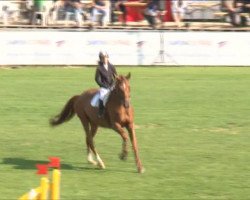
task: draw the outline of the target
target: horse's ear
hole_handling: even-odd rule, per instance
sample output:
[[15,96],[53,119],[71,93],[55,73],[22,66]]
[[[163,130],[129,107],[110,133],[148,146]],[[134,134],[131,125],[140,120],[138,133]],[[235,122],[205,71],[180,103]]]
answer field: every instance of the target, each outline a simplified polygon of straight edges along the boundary
[[126,75],[126,79],[128,79],[128,81],[131,77],[131,73],[130,72]]

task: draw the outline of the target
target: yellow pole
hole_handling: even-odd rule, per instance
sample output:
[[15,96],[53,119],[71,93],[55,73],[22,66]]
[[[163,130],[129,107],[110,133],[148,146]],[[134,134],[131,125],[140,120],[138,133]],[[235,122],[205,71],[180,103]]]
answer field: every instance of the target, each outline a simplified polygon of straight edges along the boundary
[[39,199],[39,198],[41,194],[41,187],[36,187],[38,188],[32,189],[27,193],[23,195],[23,196],[18,199],[20,200],[34,200]]
[[41,191],[39,200],[47,200],[48,198],[49,186],[49,182],[48,178],[44,177],[41,178],[41,184],[40,182],[41,186]]
[[59,200],[60,198],[60,176],[61,174],[59,170],[58,169],[54,169],[53,171],[52,178],[51,193],[51,200]]
[[18,199],[19,200],[28,200],[29,198],[29,193],[27,193],[25,194]]

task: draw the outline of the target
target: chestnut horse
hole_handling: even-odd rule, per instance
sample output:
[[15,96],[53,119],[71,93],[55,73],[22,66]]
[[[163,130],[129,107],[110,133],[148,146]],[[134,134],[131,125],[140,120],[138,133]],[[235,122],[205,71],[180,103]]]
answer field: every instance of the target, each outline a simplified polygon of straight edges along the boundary
[[120,160],[126,160],[128,153],[128,135],[124,129],[125,127],[129,134],[133,149],[137,168],[138,172],[141,173],[144,171],[139,156],[135,131],[134,124],[133,113],[133,109],[130,103],[130,86],[129,81],[130,77],[130,73],[126,76],[119,75],[115,79],[115,84],[114,88],[111,92],[107,103],[106,103],[104,116],[100,118],[98,116],[98,108],[92,107],[91,103],[90,103],[95,94],[98,92],[98,89],[90,89],[84,92],[80,95],[76,95],[70,98],[61,112],[56,116],[50,120],[50,124],[53,126],[59,125],[71,119],[76,113],[80,120],[82,124],[86,134],[87,154],[87,160],[91,163],[98,166],[103,169],[105,168],[105,164],[100,157],[95,148],[93,140],[98,128],[98,126],[112,129],[119,133],[123,140],[122,149],[120,156]]

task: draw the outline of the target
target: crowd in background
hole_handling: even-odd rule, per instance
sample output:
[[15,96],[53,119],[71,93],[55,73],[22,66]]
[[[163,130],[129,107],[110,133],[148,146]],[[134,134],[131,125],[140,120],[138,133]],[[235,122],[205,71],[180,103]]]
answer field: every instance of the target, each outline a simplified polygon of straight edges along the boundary
[[[20,18],[20,14],[24,18],[28,19],[28,24],[35,25],[43,21],[45,25],[54,24],[59,20],[69,21],[70,20],[74,21],[77,27],[81,27],[84,23],[89,25],[89,27],[98,26],[106,26],[117,22],[121,22],[123,26],[127,26],[128,6],[126,3],[132,1],[120,0],[12,0],[8,1],[0,1],[0,23],[4,24],[8,23],[9,18]],[[171,11],[171,18],[176,23],[176,27],[180,27],[184,25],[183,21],[185,13],[189,12],[192,7],[189,0],[140,0],[135,2],[141,3],[141,7],[138,10],[145,20],[147,21],[148,25],[154,29],[162,25],[165,20],[166,13]],[[245,26],[249,25],[250,5],[250,0],[218,0],[222,17],[227,17],[227,20],[234,26]],[[166,9],[166,4],[170,2],[171,6],[171,10],[170,11]],[[18,5],[13,9],[13,4]]]
[[[227,12],[230,19],[231,24],[234,26],[243,26],[248,25],[250,9],[250,1],[248,0],[222,0],[222,8],[221,6],[222,11],[223,11]],[[247,14],[245,15],[241,15],[241,13]]]

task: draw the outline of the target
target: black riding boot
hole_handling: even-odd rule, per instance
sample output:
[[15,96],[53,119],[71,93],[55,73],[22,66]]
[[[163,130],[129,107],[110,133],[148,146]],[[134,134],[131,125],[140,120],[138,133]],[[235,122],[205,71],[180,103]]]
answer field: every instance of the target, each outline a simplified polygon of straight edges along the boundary
[[104,111],[104,105],[102,100],[99,100],[99,107],[98,116],[99,118],[103,117]]

